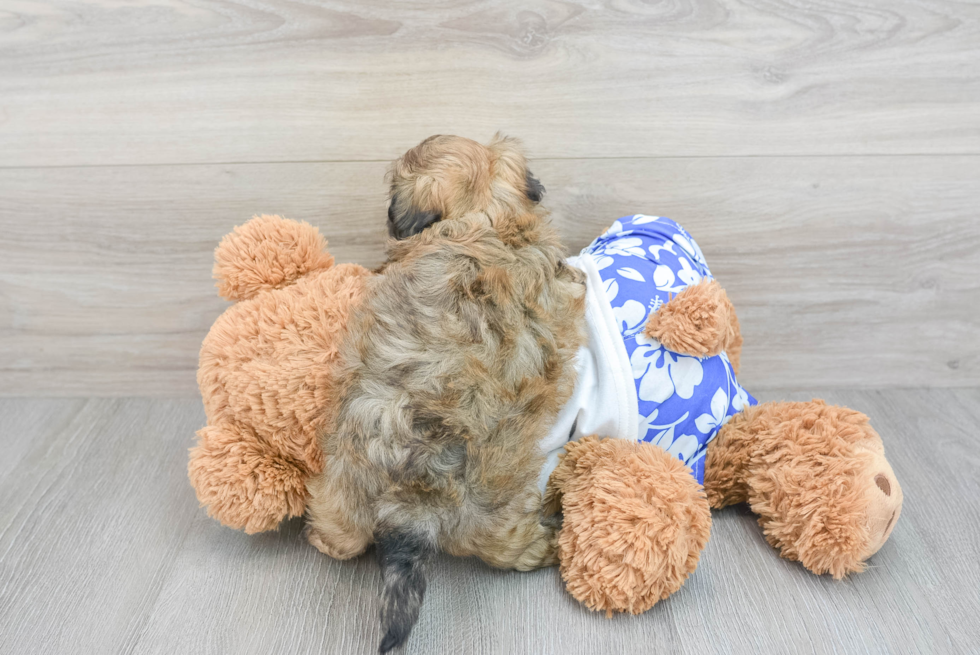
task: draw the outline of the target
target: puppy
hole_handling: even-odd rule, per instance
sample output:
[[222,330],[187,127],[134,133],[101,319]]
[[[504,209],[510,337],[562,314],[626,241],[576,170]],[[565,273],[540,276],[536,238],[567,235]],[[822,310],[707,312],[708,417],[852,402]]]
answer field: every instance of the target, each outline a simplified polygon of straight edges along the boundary
[[517,141],[497,136],[486,146],[455,136],[433,136],[406,153],[392,167],[388,228],[394,239],[387,245],[388,263],[368,284],[363,304],[351,318],[341,355],[336,415],[321,440],[327,462],[323,473],[309,484],[309,541],[322,551],[336,558],[353,557],[375,542],[383,577],[381,653],[403,644],[417,619],[425,588],[425,565],[438,550],[460,556],[476,555],[493,566],[525,570],[555,564],[558,518],[542,516],[542,496],[537,483],[545,458],[539,443],[574,388],[574,355],[584,340],[584,275],[564,264],[565,252],[539,203],[544,189],[529,171]]

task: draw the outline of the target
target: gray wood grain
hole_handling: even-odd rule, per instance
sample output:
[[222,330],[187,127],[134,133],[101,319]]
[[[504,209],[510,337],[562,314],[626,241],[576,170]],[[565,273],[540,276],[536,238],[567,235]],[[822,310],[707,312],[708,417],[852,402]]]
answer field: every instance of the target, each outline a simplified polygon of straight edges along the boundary
[[15,467],[0,479],[0,560],[0,622],[5,652],[68,652],[89,653],[121,651],[139,633],[171,569],[190,524],[199,518],[192,505],[188,507],[185,475],[187,435],[200,423],[192,404],[142,400],[41,401],[13,400],[3,403],[0,415],[12,414],[18,418],[13,424],[3,421],[0,439],[4,449],[28,446]]
[[539,157],[965,153],[980,154],[980,6],[948,0],[849,0],[826,4],[793,1],[686,0],[668,3],[552,1],[393,3],[376,0],[261,1],[167,0],[132,4],[111,1],[22,0],[4,8],[0,34],[0,166],[18,166],[389,159],[432,132],[453,132],[485,138],[499,128],[525,137]]
[[[741,379],[750,389],[822,386],[958,386],[980,383],[980,157],[903,157],[678,158],[627,160],[533,160],[533,169],[549,188],[546,200],[571,251],[578,251],[620,215],[641,212],[672,216],[692,231],[739,311],[746,342]],[[212,252],[222,235],[254,213],[280,213],[319,225],[338,259],[374,266],[381,261],[384,232],[384,163],[358,163],[0,169],[0,395],[196,395],[195,372],[200,341],[226,304],[217,297],[210,275]]]
[[[347,563],[332,561],[302,542],[298,520],[275,533],[250,537],[221,527],[200,511],[185,476],[185,449],[204,416],[198,402],[165,400],[54,400],[0,399],[0,445],[4,452],[0,490],[0,653],[39,653],[372,653],[377,648],[377,568],[370,553]],[[555,568],[526,574],[493,570],[476,561],[442,557],[433,565],[422,615],[405,653],[503,653],[568,654],[637,652],[722,653],[969,653],[980,643],[978,586],[980,582],[980,521],[977,516],[980,388],[936,390],[831,390],[760,394],[762,400],[824,398],[866,411],[879,431],[906,497],[903,513],[888,544],[871,560],[868,571],[841,582],[813,575],[770,550],[752,516],[743,505],[714,513],[711,539],[698,569],[681,591],[642,616],[605,617],[586,611],[565,593]]]

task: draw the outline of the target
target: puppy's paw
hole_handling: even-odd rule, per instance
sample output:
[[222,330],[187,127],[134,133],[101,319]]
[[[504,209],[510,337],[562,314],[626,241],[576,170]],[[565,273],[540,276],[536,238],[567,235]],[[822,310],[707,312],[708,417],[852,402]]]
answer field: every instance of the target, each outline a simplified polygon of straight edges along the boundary
[[322,553],[332,558],[340,560],[350,559],[359,555],[364,552],[369,544],[366,540],[357,538],[351,535],[342,535],[342,539],[331,539],[325,534],[309,524],[305,530],[305,535],[308,542]]
[[558,564],[558,534],[555,527],[551,525],[541,525],[541,529],[516,562],[514,568],[523,572],[545,567],[553,566]]

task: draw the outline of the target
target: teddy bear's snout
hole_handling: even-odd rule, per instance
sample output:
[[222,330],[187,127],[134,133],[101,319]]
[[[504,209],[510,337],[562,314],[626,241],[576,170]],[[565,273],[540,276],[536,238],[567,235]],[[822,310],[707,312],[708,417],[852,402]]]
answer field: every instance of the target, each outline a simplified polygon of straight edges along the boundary
[[868,522],[870,542],[870,552],[865,558],[878,551],[889,537],[900,514],[903,500],[902,490],[890,467],[882,455],[878,454],[875,468],[878,471],[873,478],[874,486],[869,491],[868,499],[869,503]]

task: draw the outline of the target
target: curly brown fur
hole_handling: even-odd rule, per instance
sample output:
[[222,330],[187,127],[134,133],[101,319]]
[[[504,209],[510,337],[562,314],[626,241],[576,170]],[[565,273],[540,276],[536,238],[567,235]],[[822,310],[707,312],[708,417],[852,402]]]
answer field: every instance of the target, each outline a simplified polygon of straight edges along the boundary
[[[487,147],[455,136],[430,138],[401,158],[392,169],[391,222],[396,236],[422,230],[388,245],[388,262],[382,273],[369,280],[363,305],[352,315],[342,353],[339,405],[335,427],[322,435],[326,466],[319,480],[309,485],[311,534],[323,545],[377,542],[382,562],[397,561],[397,566],[385,568],[384,648],[402,643],[414,621],[422,595],[411,591],[420,584],[424,554],[437,548],[456,555],[477,555],[494,566],[529,569],[556,563],[556,519],[544,517],[537,481],[545,458],[537,443],[573,389],[573,358],[583,340],[584,286],[580,275],[564,264],[564,251],[543,210],[536,205],[524,157],[514,141],[497,137]],[[395,548],[417,554],[410,563],[387,550]],[[418,219],[438,213],[439,220]]]
[[751,407],[733,417],[708,446],[704,484],[711,507],[719,508],[732,503],[748,502],[764,530],[767,539],[786,559],[797,560],[817,574],[829,573],[836,578],[865,569],[863,562],[885,542],[897,519],[902,503],[902,491],[885,457],[881,439],[860,412],[815,401],[803,403],[775,402]]
[[527,168],[525,158],[516,140],[496,135],[488,146],[455,136],[435,135],[425,140],[396,161],[389,173],[391,187],[388,217],[390,235],[400,239],[416,234],[437,221],[457,219],[471,212],[483,213],[493,224],[501,239],[510,246],[527,245],[539,241],[539,236],[535,229],[545,214],[536,205],[541,199],[544,189]]
[[720,284],[714,280],[703,280],[697,284],[688,286],[657,311],[651,314],[644,331],[649,336],[658,340],[670,351],[699,357],[714,356],[724,351],[730,360],[734,373],[738,373],[743,340],[741,335],[739,323],[733,306]]
[[610,617],[614,610],[639,614],[679,589],[696,567],[710,534],[710,511],[704,492],[685,465],[662,449],[645,442],[588,437],[566,444],[566,453],[549,479],[546,501],[555,510],[560,504],[564,514],[563,526],[559,536],[562,575],[571,594],[591,609],[605,612]]

